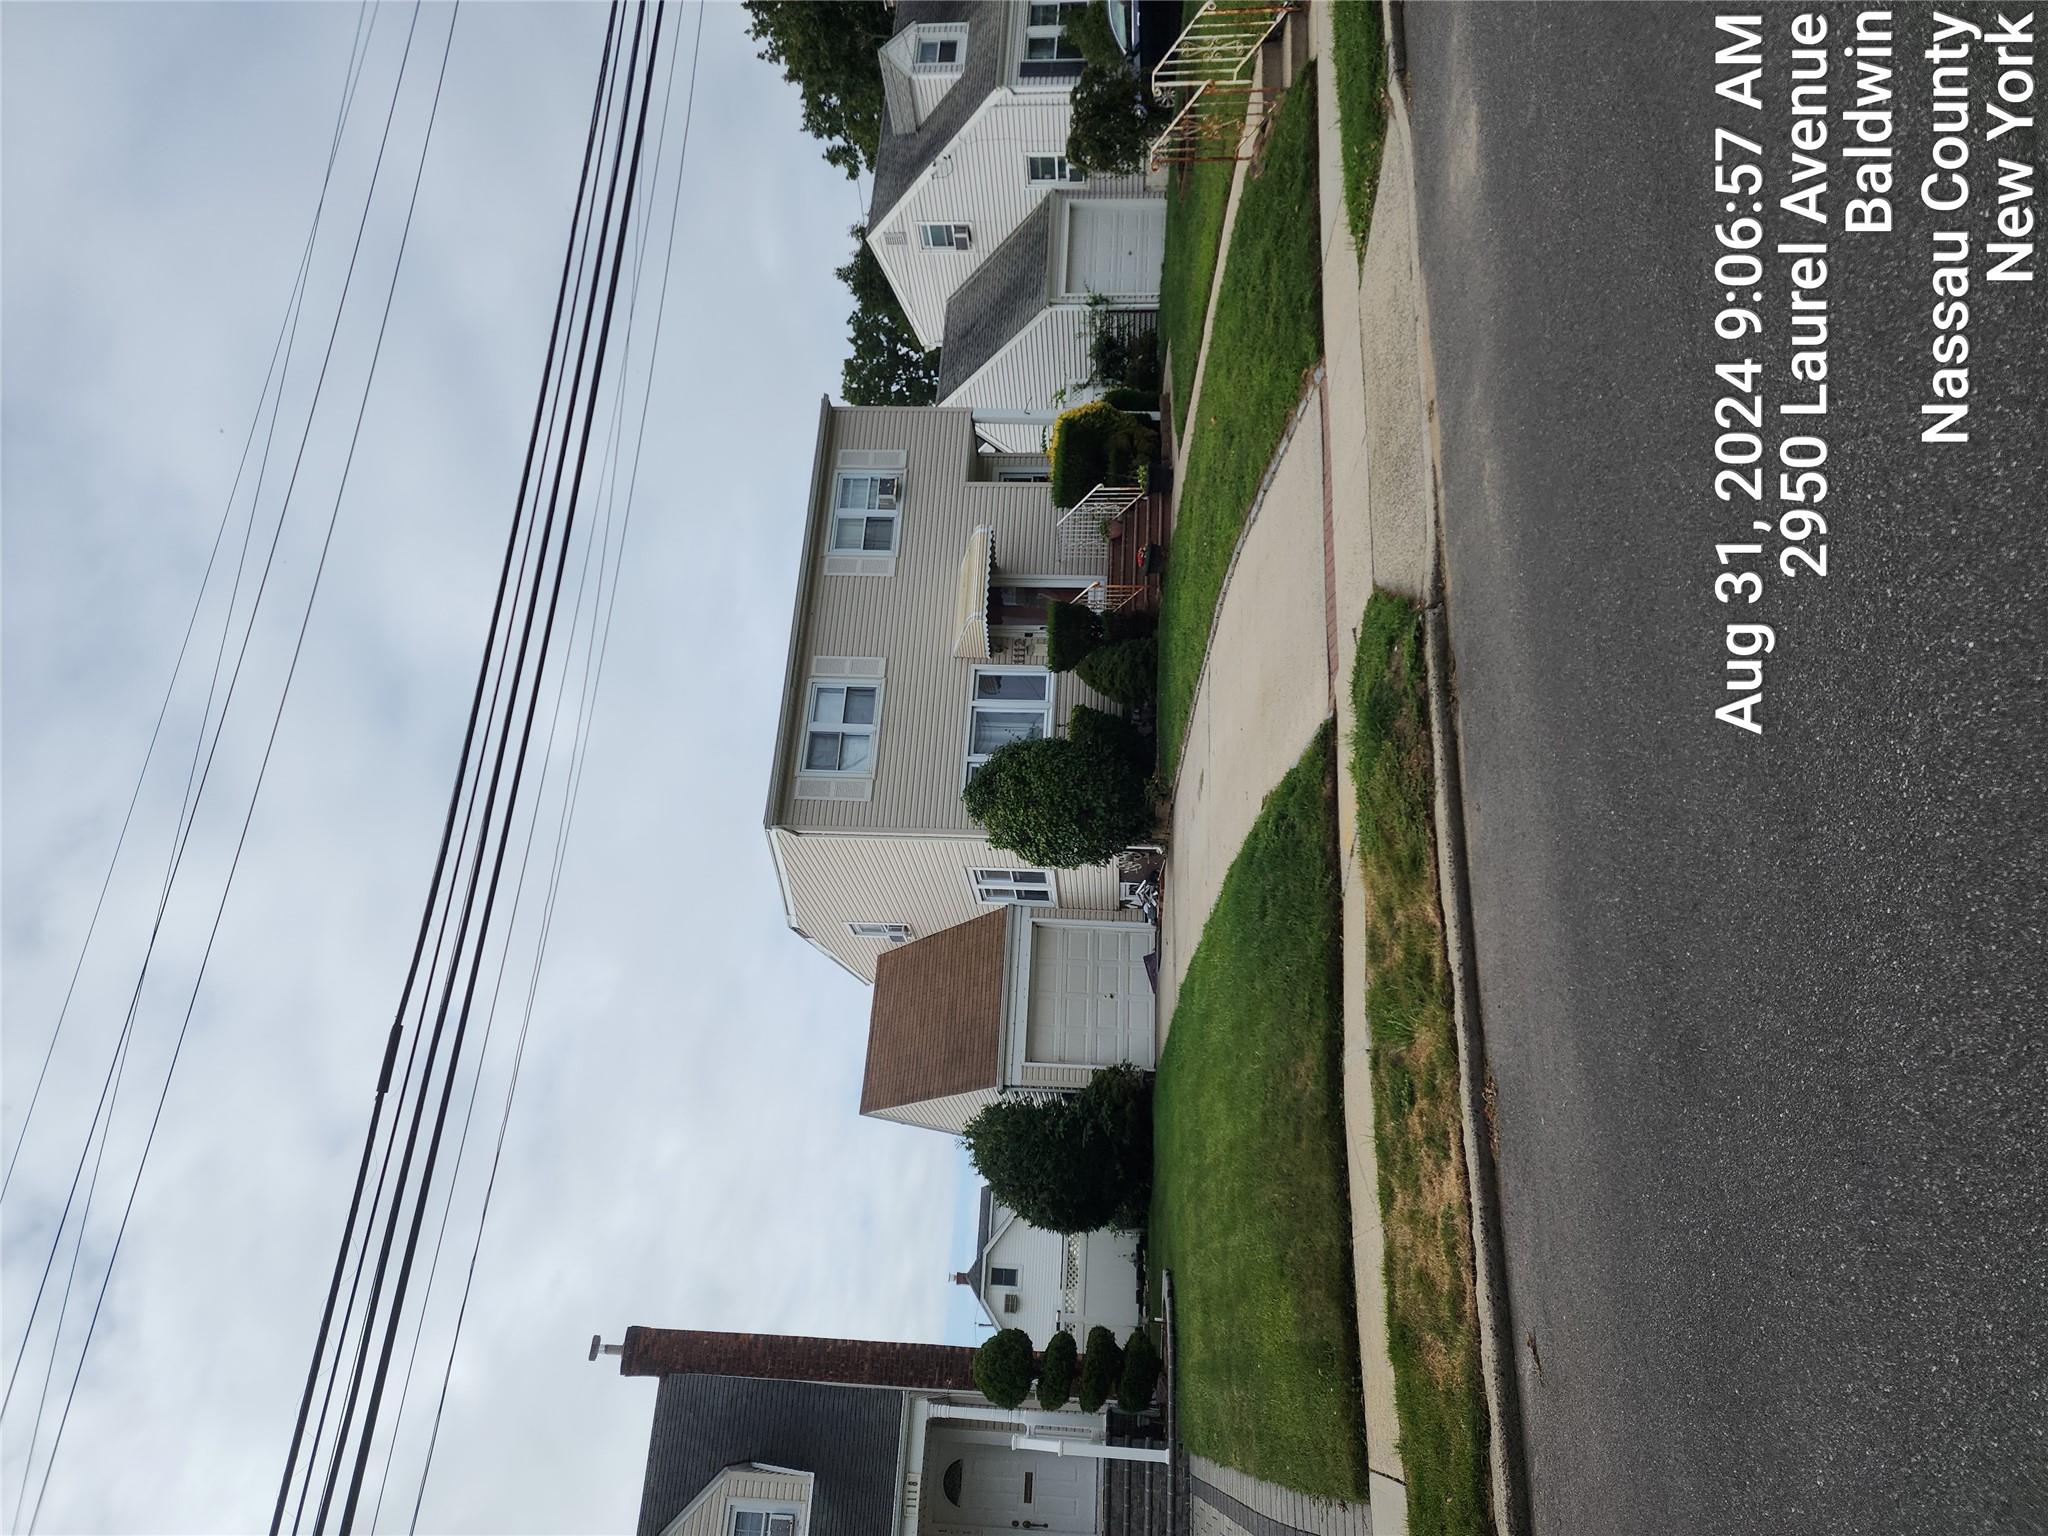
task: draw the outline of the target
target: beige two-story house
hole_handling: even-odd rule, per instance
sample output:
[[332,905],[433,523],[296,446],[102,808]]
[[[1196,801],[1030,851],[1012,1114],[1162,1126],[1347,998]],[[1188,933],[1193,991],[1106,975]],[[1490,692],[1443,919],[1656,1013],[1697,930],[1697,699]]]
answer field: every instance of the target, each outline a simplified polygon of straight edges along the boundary
[[1150,990],[1133,1018],[1130,976],[1141,976],[1154,934],[1135,912],[1119,909],[1119,875],[1112,865],[1061,871],[1032,868],[992,845],[961,802],[967,778],[1006,742],[1060,734],[1075,704],[1111,707],[1072,676],[1046,670],[1044,622],[1048,602],[1072,600],[1102,576],[1099,542],[1063,556],[1061,527],[1043,479],[1044,460],[981,452],[971,411],[963,409],[836,406],[822,401],[765,823],[787,921],[798,934],[871,983],[881,955],[1006,909],[1002,955],[983,968],[1009,989],[1009,1015],[1055,1014],[1078,1021],[1111,1007],[1149,1039]]

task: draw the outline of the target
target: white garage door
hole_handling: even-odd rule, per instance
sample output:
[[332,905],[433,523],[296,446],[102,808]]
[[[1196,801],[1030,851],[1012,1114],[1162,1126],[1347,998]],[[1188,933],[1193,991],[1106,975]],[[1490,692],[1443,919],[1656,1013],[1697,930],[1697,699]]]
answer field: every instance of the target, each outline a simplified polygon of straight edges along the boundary
[[1159,292],[1166,209],[1163,200],[1086,199],[1069,202],[1064,281],[1067,297],[1079,299],[1095,293],[1120,299],[1155,298]]
[[1149,1070],[1154,1064],[1154,997],[1143,963],[1155,939],[1149,925],[1129,923],[1066,924],[1041,922],[1033,925],[1027,1013],[1027,1058],[1036,1063],[1097,1066],[1129,1061]]

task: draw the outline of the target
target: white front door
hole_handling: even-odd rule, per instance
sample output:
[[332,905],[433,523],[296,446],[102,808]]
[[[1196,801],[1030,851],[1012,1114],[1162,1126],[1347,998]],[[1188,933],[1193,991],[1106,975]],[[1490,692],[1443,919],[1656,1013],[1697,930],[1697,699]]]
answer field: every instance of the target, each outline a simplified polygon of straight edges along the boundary
[[964,1449],[960,1462],[958,1513],[964,1524],[1070,1533],[1093,1533],[1097,1523],[1097,1464],[1092,1459],[1006,1449],[977,1447]]
[[1153,199],[1075,199],[1067,201],[1067,226],[1062,279],[1065,297],[1076,300],[1098,293],[1114,299],[1157,299],[1164,248],[1165,200]]
[[1105,1066],[1127,1061],[1149,1070],[1154,1064],[1154,996],[1143,962],[1155,944],[1152,927],[1139,923],[1042,921],[1033,923],[1027,1013],[1026,1055],[1029,1062],[1043,1064]]

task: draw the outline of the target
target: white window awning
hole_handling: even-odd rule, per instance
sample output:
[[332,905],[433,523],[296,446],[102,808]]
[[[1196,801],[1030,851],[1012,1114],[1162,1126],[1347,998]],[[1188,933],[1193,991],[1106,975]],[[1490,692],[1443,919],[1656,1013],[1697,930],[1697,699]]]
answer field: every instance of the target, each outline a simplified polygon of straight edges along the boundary
[[989,625],[990,586],[995,556],[995,537],[993,528],[977,527],[971,534],[963,557],[956,597],[954,656],[966,659],[986,660],[990,656]]

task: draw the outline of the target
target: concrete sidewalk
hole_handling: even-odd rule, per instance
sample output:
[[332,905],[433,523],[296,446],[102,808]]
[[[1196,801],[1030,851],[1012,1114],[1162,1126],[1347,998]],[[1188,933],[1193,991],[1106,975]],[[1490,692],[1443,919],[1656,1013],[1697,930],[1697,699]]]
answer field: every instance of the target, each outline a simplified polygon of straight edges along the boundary
[[[1405,122],[1390,122],[1371,234],[1362,262],[1355,249],[1344,206],[1337,89],[1326,79],[1317,93],[1325,364],[1294,416],[1266,484],[1251,509],[1223,588],[1181,755],[1173,806],[1158,999],[1159,1045],[1164,1047],[1182,979],[1230,866],[1266,799],[1334,710],[1339,730],[1339,838],[1344,857],[1344,1094],[1371,1505],[1344,1509],[1345,1530],[1406,1531],[1406,1495],[1386,1326],[1383,1233],[1377,1199],[1363,955],[1364,899],[1357,871],[1355,796],[1348,772],[1349,678],[1359,621],[1375,584],[1423,598],[1435,580],[1435,525],[1415,246],[1412,160]],[[1261,1532],[1309,1529],[1222,1486],[1218,1500],[1195,1502],[1196,1531],[1243,1529],[1224,1517],[1231,1504],[1256,1512]],[[1308,13],[1310,59],[1331,60],[1329,6],[1314,3]],[[1227,212],[1219,290],[1243,180],[1241,166]]]

